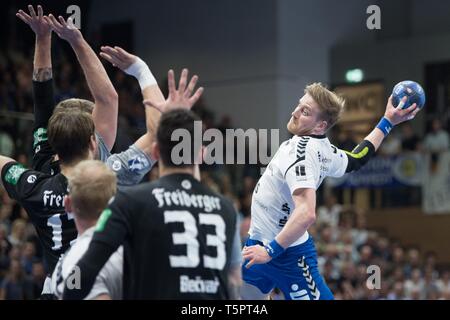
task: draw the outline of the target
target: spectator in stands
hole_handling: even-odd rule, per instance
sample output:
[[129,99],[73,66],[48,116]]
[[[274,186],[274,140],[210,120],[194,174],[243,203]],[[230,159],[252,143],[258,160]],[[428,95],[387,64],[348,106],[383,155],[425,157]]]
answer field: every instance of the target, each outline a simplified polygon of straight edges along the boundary
[[17,219],[13,222],[10,236],[8,238],[9,242],[14,246],[19,246],[23,244],[25,240],[26,230],[26,221],[22,219]]
[[401,125],[401,149],[406,152],[417,151],[420,149],[420,141],[419,137],[415,134],[412,126],[410,122],[405,122],[405,123]]
[[33,263],[35,262],[36,258],[36,251],[35,244],[31,241],[27,241],[24,245],[22,250],[22,254],[21,263],[24,270],[27,275],[31,275],[33,268]]
[[447,131],[443,129],[441,120],[436,118],[432,121],[431,128],[431,132],[426,134],[424,142],[424,146],[425,150],[431,153],[439,153],[444,152],[449,150],[450,140],[449,135]]
[[317,210],[317,224],[327,224],[332,227],[337,227],[339,222],[340,216],[342,209],[342,205],[338,204],[336,196],[330,193],[325,196],[325,201],[324,205],[319,207]]
[[388,300],[403,300],[404,298],[404,290],[403,281],[395,281],[392,285],[387,297]]
[[409,279],[404,282],[405,296],[408,299],[425,299],[426,296],[425,291],[425,283],[422,277],[420,269],[414,269],[411,274],[411,275],[410,279]]
[[0,287],[0,300],[29,300],[34,298],[32,281],[27,277],[25,275],[22,269],[20,261],[17,259],[12,259],[10,262],[10,266],[9,271],[2,283]]

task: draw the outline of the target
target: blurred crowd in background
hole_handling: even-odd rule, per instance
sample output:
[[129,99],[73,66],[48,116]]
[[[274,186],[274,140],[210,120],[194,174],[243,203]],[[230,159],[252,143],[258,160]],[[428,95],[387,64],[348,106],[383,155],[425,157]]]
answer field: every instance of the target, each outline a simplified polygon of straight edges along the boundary
[[[316,241],[320,270],[337,299],[450,299],[450,270],[437,266],[434,252],[422,252],[419,247],[408,247],[386,234],[367,229],[365,222],[367,213],[352,207],[339,204],[339,199],[332,190],[327,192],[321,191],[318,198],[317,221],[309,231]],[[0,187],[0,299],[35,299],[39,297],[46,274],[42,258],[42,252],[34,230],[25,211],[8,197],[4,190]],[[25,164],[29,164],[31,155],[33,110],[31,87],[33,50],[0,52],[0,154],[12,157]],[[244,242],[248,230],[252,192],[261,173],[260,165],[206,165],[202,168],[202,181],[214,190],[227,196],[233,201],[240,215],[241,223],[240,234]],[[135,80],[116,70],[107,66],[108,72],[119,95],[119,129],[114,152],[120,152],[132,144],[145,130],[145,113],[139,88]],[[418,136],[408,122],[395,130],[383,144],[379,154],[392,155],[410,151],[430,152],[437,158],[440,152],[449,151],[449,135],[436,118],[424,136]],[[60,101],[72,97],[90,99],[89,91],[80,69],[68,52],[59,50],[53,54],[53,72],[56,88],[56,100]],[[203,120],[204,128],[233,129],[232,115],[217,119],[207,106],[207,87],[205,97],[193,108]],[[339,148],[350,150],[357,144],[351,133],[336,126],[330,140]],[[370,290],[366,284],[368,276],[367,269],[371,265],[379,265],[381,272],[381,286],[379,290]],[[148,180],[156,178],[157,169],[148,174]],[[158,82],[162,88],[166,88],[165,79]],[[276,299],[280,296],[275,291],[272,298]]]

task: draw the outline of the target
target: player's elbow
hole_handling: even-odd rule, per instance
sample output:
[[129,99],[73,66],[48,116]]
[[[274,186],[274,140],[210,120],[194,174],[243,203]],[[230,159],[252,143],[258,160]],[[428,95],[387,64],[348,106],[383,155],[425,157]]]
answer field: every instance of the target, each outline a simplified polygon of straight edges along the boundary
[[119,99],[118,94],[114,88],[110,88],[109,90],[105,90],[99,97],[95,97],[96,103],[96,104],[101,103],[102,105],[106,105],[110,107],[118,107],[118,103]]
[[306,214],[306,223],[308,227],[315,223],[316,219],[316,215],[314,210],[309,210]]
[[112,105],[116,105],[118,106],[119,97],[117,91],[113,88],[108,92],[107,96],[108,102]]

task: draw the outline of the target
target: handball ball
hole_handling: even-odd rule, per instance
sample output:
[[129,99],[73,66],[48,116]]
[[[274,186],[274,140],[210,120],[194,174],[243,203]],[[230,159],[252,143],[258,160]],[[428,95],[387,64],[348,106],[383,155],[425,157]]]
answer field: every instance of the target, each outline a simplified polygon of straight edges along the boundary
[[396,107],[398,106],[402,98],[405,96],[408,98],[403,107],[404,110],[409,107],[416,102],[418,108],[422,108],[425,103],[425,94],[423,88],[417,83],[413,81],[403,81],[394,86],[392,94],[393,98],[392,99],[393,106]]

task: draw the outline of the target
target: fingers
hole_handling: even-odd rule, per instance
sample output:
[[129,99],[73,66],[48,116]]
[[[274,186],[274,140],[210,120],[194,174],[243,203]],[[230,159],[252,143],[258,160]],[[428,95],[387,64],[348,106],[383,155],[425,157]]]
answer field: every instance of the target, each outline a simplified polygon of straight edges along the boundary
[[405,114],[407,114],[414,111],[417,107],[417,104],[415,103],[413,104],[407,108],[405,109],[404,110]]
[[414,118],[420,110],[421,109],[417,107],[412,113],[409,117],[408,121],[409,120],[410,120]]
[[417,113],[420,109],[418,108],[416,103],[415,103],[409,107],[408,108],[403,110],[403,116],[406,116],[408,120],[413,119],[411,118],[415,112],[416,115]]
[[45,17],[47,22],[51,25],[52,29],[60,31],[63,27],[56,19],[52,14],[48,14],[50,15],[47,17]]
[[125,58],[130,58],[133,56],[130,53],[120,47],[116,46],[113,48],[116,50],[117,54]]
[[37,10],[38,8],[38,15],[39,19],[42,19],[43,15],[43,10],[41,5],[38,5]]
[[202,95],[204,91],[204,88],[202,87],[200,87],[191,98],[189,98],[190,105],[193,106],[199,99]]
[[407,97],[405,95],[400,101],[397,107],[397,109],[398,109],[402,110],[404,105],[405,105],[406,101],[407,101]]
[[59,16],[58,18],[60,22],[63,27],[67,27],[68,26],[66,22],[62,16]]
[[188,69],[184,68],[182,71],[179,83],[178,91],[183,92],[184,92],[185,88],[186,88],[188,73]]
[[184,96],[187,98],[189,98],[191,95],[198,81],[198,76],[196,75],[194,75],[191,79],[188,85],[187,89],[184,93]]
[[18,14],[17,12],[16,15],[17,17],[21,19],[21,20],[27,24],[30,24],[32,19],[31,17],[22,10],[19,10]]
[[176,90],[174,71],[172,69],[168,71],[168,83],[169,95],[172,94],[174,94]]
[[253,259],[251,260],[246,264],[246,268],[248,269],[253,265],[254,265],[256,261],[257,260]]
[[116,67],[116,63],[115,61],[110,55],[103,52],[100,52],[100,56],[104,59],[106,60],[114,66]]
[[30,11],[30,15],[34,20],[37,16],[36,15],[36,13],[32,5],[28,5],[29,13]]
[[[120,53],[115,49],[109,46],[103,46],[102,48],[101,46],[102,53],[100,53],[100,55],[111,63],[116,67],[119,66],[119,67],[123,67],[124,63],[124,61],[123,61]],[[103,56],[102,54],[103,52]]]

